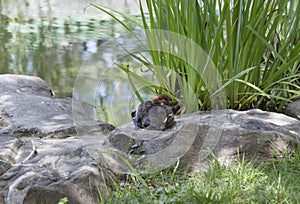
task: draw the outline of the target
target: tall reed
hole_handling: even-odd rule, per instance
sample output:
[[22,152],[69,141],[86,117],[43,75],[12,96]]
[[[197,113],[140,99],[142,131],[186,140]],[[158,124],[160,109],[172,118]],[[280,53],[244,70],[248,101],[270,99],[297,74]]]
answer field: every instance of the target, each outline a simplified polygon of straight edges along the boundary
[[[147,0],[143,1],[139,0],[142,22],[135,18],[110,9],[93,5],[112,16],[130,30],[129,26],[124,24],[116,15],[119,14],[128,19],[136,25],[148,29],[159,29],[177,33],[184,36],[199,45],[208,55],[215,65],[223,84],[217,91],[225,91],[226,97],[226,107],[239,110],[254,108],[276,111],[282,111],[288,102],[300,96],[300,4],[298,0],[259,0],[255,1],[239,0],[203,0],[199,1],[181,0]],[[159,91],[165,91],[183,101],[189,109],[189,101],[194,101],[194,97],[197,96],[197,109],[211,109],[211,94],[208,90],[208,85],[199,74],[195,73],[189,64],[172,54],[156,51],[150,51],[151,59],[151,70],[160,83],[149,87],[153,90],[160,87]],[[141,83],[145,83],[142,78],[137,76],[123,65],[119,66],[127,72],[129,77],[133,78]],[[149,65],[150,61],[133,54],[131,54],[143,63]],[[160,67],[167,67],[167,72],[163,69]],[[148,39],[149,44],[154,39]],[[165,41],[169,40],[166,35]],[[168,79],[165,74],[170,75]],[[197,58],[197,53],[193,53]]]

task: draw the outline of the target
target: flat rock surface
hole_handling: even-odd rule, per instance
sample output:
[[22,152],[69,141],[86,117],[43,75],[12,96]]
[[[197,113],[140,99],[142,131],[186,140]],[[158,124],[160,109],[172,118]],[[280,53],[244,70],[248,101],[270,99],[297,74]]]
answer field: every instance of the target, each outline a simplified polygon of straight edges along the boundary
[[97,124],[95,117],[95,107],[85,103],[72,100],[71,98],[61,99],[54,98],[50,89],[44,81],[37,77],[33,77],[20,75],[0,75],[0,113],[1,111],[0,120],[0,128],[1,126],[0,134],[4,135],[28,137],[32,136],[47,137],[67,137],[76,135],[76,131],[73,122],[72,106],[80,104],[82,108],[73,109],[77,111],[84,111],[84,113],[76,113],[79,114],[83,114],[89,117],[85,119],[93,124]]

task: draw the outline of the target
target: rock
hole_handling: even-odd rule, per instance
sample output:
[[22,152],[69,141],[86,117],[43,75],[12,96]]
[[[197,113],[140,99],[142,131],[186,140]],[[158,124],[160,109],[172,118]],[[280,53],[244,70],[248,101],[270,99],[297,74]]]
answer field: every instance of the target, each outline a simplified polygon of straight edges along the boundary
[[[38,139],[30,141],[26,140],[22,141],[20,145],[15,145],[15,139],[11,140],[10,146],[14,146],[16,148],[9,148],[1,146],[1,150],[11,150],[17,154],[12,158],[6,162],[7,166],[11,165],[5,172],[1,174],[0,181],[0,187],[6,203],[31,203],[38,200],[38,203],[58,203],[59,199],[64,197],[68,197],[70,203],[95,203],[99,195],[95,195],[96,189],[106,189],[105,181],[98,169],[98,164],[83,148],[79,139],[72,138],[66,139]],[[36,152],[29,158],[30,152],[27,151],[34,148],[36,148]],[[107,196],[103,190],[103,196]]]
[[[28,137],[32,136],[47,137],[67,137],[76,135],[76,131],[73,123],[72,106],[72,99],[57,99],[52,97],[51,92],[49,88],[44,81],[37,77],[32,77],[20,75],[0,75],[0,87],[7,87],[0,89],[0,108],[1,114],[0,119],[1,135]],[[80,111],[88,111],[92,113],[85,115],[95,116],[95,108],[89,104],[81,103],[85,107],[77,110]],[[95,118],[88,118],[88,120],[95,123]]]
[[21,75],[3,74],[5,75],[0,75],[0,93],[6,95],[6,94],[10,95],[15,93],[20,94],[28,94],[37,96],[52,97],[53,95],[51,90],[48,86],[47,83],[38,77],[32,76]]
[[1,165],[0,166],[0,175],[2,175],[10,168],[16,163],[15,159],[17,156],[17,149],[23,144],[21,140],[13,137],[0,137],[0,145],[1,149],[0,156],[1,159],[0,160]]
[[300,98],[298,98],[298,99],[288,104],[286,110],[285,109],[285,114],[286,114],[292,117],[296,118],[300,120]]
[[[53,203],[57,204],[60,198],[67,197],[71,203],[98,203],[100,195],[96,192],[101,192],[103,198],[107,197],[109,189],[107,177],[114,176],[104,168],[87,152],[77,134],[76,130],[87,129],[86,133],[89,134],[89,131],[95,131],[100,138],[104,138],[105,134],[115,128],[111,125],[100,122],[95,119],[95,107],[83,102],[67,99],[59,99],[53,98],[51,91],[45,82],[38,77],[34,77],[18,75],[0,75],[0,191],[0,203],[14,204],[29,203]],[[82,124],[74,124],[73,119],[73,113],[80,115],[85,115],[86,122],[89,126]],[[76,108],[72,110],[72,106]]]
[[[300,137],[300,121],[282,114],[262,111],[255,109],[254,110],[244,111],[225,110],[206,112],[199,112],[191,114],[182,115],[181,117],[176,116],[176,125],[172,129],[168,129],[164,131],[142,130],[135,130],[132,124],[130,123],[116,129],[109,134],[105,144],[117,150],[114,156],[104,155],[104,160],[108,165],[117,163],[122,164],[123,158],[116,156],[118,154],[130,161],[132,166],[142,172],[150,173],[172,165],[180,160],[180,167],[185,169],[189,166],[191,171],[197,171],[205,168],[207,160],[213,153],[220,162],[224,164],[235,162],[244,155],[247,160],[253,159],[259,161],[264,161],[284,157],[285,153],[291,151],[293,146],[299,145]],[[132,167],[125,164],[117,168],[113,169],[122,173],[130,173]]]

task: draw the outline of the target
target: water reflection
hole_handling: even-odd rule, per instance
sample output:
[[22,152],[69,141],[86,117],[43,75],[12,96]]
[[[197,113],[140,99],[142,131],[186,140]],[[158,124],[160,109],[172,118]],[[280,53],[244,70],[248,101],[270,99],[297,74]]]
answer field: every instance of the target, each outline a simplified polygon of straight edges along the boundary
[[99,22],[94,20],[85,22],[84,26],[80,23],[71,19],[61,21],[58,19],[36,19],[29,21],[18,21],[1,16],[1,34],[0,38],[1,44],[0,53],[1,57],[0,61],[1,73],[12,73],[32,75],[36,75],[46,80],[59,97],[71,96],[72,88],[77,72],[82,64],[93,54],[97,53],[97,47],[109,37],[109,33],[115,22]]
[[[135,106],[139,103],[132,88],[126,73],[120,70],[115,63],[127,65],[130,69],[130,70],[153,81],[153,77],[150,72],[145,72],[145,67],[139,63],[135,62],[127,51],[130,50],[130,52],[143,50],[145,47],[145,43],[139,43],[134,37],[129,34],[125,36],[121,36],[112,40],[107,41],[97,48],[99,53],[105,56],[103,61],[95,60],[98,58],[97,54],[92,56],[86,62],[81,69],[75,84],[73,97],[79,100],[87,102],[91,104],[99,105],[100,120],[109,121],[116,125],[120,125],[131,120],[130,115],[131,111],[137,107]],[[139,84],[135,83],[136,89],[140,89],[142,96],[147,99],[153,95]],[[146,39],[142,30],[136,30],[134,35],[139,36],[139,39]],[[142,53],[145,55],[148,53]],[[123,49],[124,46],[126,50]]]
[[[126,31],[120,25],[111,20],[107,20],[107,16],[100,12],[94,8],[90,8],[83,12],[89,1],[69,1],[43,0],[13,1],[0,0],[0,6],[1,12],[0,21],[1,25],[0,30],[0,73],[12,73],[32,75],[36,75],[46,80],[59,97],[71,96],[72,86],[77,73],[81,65],[93,54],[97,53],[97,47],[106,40],[122,33]],[[130,12],[137,12],[136,4],[129,1],[118,1],[119,10],[126,10]],[[112,6],[113,1],[101,1],[102,5]],[[98,56],[106,56],[99,54]]]
[[[130,119],[128,113],[132,107],[128,107],[128,103],[122,104],[117,104],[116,100],[123,99],[123,101],[130,100],[127,98],[132,96],[130,85],[127,83],[120,85],[115,79],[124,75],[118,76],[114,73],[110,78],[106,76],[103,78],[103,74],[108,67],[113,67],[113,59],[119,58],[119,54],[123,48],[115,44],[110,44],[110,46],[104,46],[106,42],[126,32],[120,25],[97,10],[89,8],[85,14],[82,13],[89,1],[70,1],[42,0],[14,1],[0,0],[0,57],[0,74],[8,73],[32,75],[38,76],[44,79],[55,93],[57,97],[68,97],[72,96],[73,89],[75,80],[81,67],[84,66],[88,67],[89,72],[88,77],[93,76],[104,79],[98,84],[89,84],[89,86],[95,86],[100,88],[93,93],[87,93],[86,87],[82,87],[83,89],[78,98],[103,107],[100,110],[102,119],[106,121],[118,124]],[[113,5],[124,6],[116,9],[126,11],[131,13],[138,12],[138,8],[134,0],[130,1],[111,1],[107,0],[100,3],[109,6]],[[109,112],[105,104],[110,104],[113,106],[119,105],[118,112],[125,110],[124,117],[118,117],[117,122],[112,113]],[[120,90],[113,100],[111,93],[118,89]],[[119,42],[128,40],[120,37]],[[125,58],[121,60],[129,60]]]

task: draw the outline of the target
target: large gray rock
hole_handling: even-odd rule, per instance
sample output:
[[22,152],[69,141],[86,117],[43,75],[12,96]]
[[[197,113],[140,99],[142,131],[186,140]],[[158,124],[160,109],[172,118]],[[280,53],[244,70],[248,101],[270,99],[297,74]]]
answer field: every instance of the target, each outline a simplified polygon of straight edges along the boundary
[[75,126],[73,122],[72,103],[82,108],[75,110],[82,114],[87,115],[87,122],[93,126],[93,130],[97,132],[99,137],[104,137],[105,132],[109,132],[114,128],[111,125],[98,122],[95,118],[95,107],[82,102],[74,101],[70,99],[57,99],[53,97],[49,88],[45,82],[38,77],[34,77],[18,75],[0,75],[0,193],[0,203],[14,204],[29,203],[53,203],[57,204],[60,198],[67,197],[71,203],[98,203],[100,196],[96,194],[100,191],[105,199],[109,188],[105,180],[108,176],[108,172],[98,164],[98,162],[87,153],[77,135]]
[[87,115],[86,121],[92,124],[103,126],[110,128],[108,124],[97,122],[95,118],[95,107],[88,104],[76,101],[70,98],[64,99],[59,99],[53,98],[50,90],[46,83],[38,77],[34,77],[19,75],[0,75],[0,113],[1,111],[0,120],[0,135],[21,136],[55,137],[67,137],[76,135],[76,131],[73,122],[72,105],[81,107],[73,110],[79,112],[78,115]]
[[114,155],[108,154],[102,154],[102,159],[116,171],[124,173],[130,173],[133,168],[124,161],[124,157],[128,159],[133,167],[143,172],[149,173],[156,171],[171,165],[180,160],[180,167],[185,168],[189,167],[193,171],[201,170],[206,167],[207,162],[212,152],[220,162],[226,164],[238,161],[243,156],[247,159],[253,159],[257,161],[283,158],[285,154],[293,151],[293,147],[299,146],[300,136],[300,121],[282,114],[262,111],[256,109],[254,110],[244,111],[224,110],[208,112],[200,112],[184,115],[176,118],[176,124],[172,129],[168,129],[164,131],[136,130],[131,123],[122,126],[110,133],[105,143],[113,149],[117,149]]
[[[91,158],[87,152],[83,149],[79,140],[75,138],[61,139],[42,139],[22,140],[14,138],[8,138],[5,143],[0,144],[1,151],[7,151],[0,156],[1,159],[5,158],[7,159],[2,161],[4,168],[1,170],[0,187],[4,203],[33,203],[34,200],[38,203],[58,203],[59,199],[67,196],[71,203],[97,203],[97,189],[101,189],[104,197],[107,196],[105,178],[101,175],[97,161]],[[105,170],[103,175],[107,176]]]
[[16,93],[19,94],[29,94],[39,96],[52,97],[53,93],[52,95],[51,89],[48,86],[45,81],[44,81],[38,77],[33,76],[19,75],[3,74],[5,75],[0,75],[0,93],[4,95],[8,94],[9,95]]

